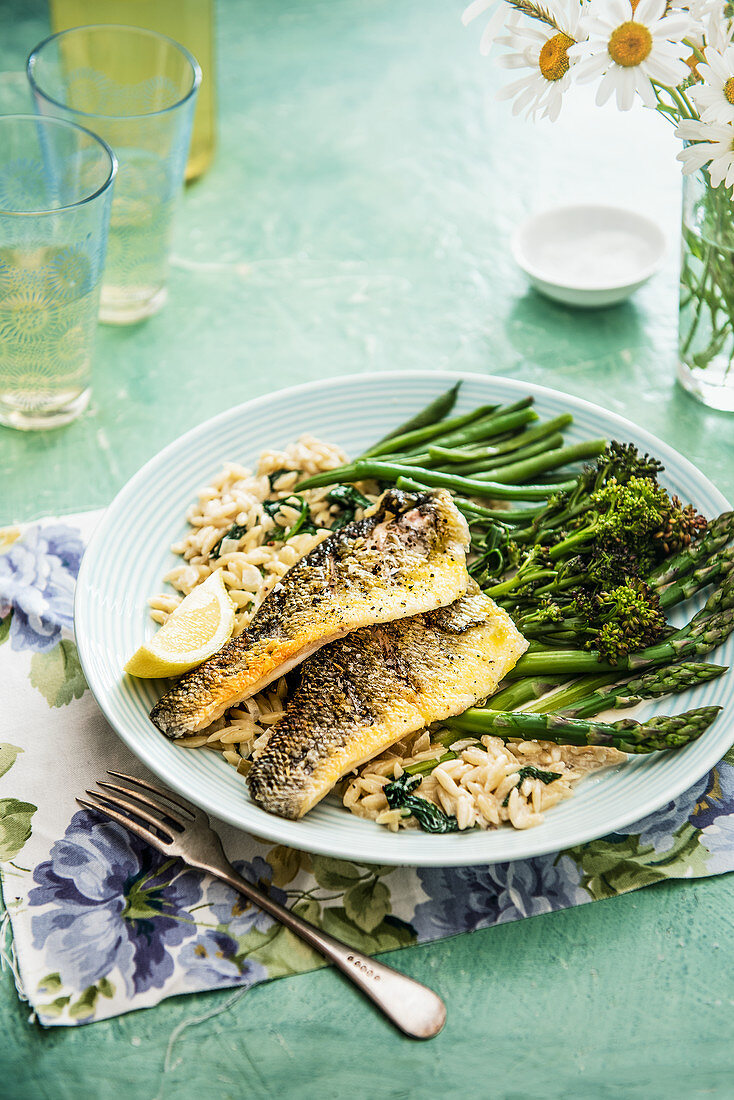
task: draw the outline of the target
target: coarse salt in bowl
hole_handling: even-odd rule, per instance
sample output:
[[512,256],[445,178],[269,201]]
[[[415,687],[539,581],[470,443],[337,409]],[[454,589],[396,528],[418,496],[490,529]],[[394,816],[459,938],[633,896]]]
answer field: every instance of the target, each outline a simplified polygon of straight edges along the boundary
[[634,211],[605,205],[576,205],[547,210],[525,220],[515,233],[512,243],[513,256],[535,288],[546,296],[569,305],[589,308],[613,305],[624,300],[647,281],[660,267],[665,256],[666,244],[663,232],[654,221]]

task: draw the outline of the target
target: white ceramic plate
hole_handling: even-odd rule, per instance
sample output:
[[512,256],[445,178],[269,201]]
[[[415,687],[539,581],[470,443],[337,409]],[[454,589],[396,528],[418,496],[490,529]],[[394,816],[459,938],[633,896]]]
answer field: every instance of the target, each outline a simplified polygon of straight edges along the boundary
[[515,260],[537,289],[546,296],[569,305],[587,308],[606,307],[623,301],[644,284],[661,266],[666,250],[665,238],[659,226],[650,219],[634,211],[606,205],[576,205],[551,209],[531,216],[520,225],[512,240],[512,249]]
[[[115,498],[98,527],[84,557],[78,581],[75,610],[76,635],[83,669],[90,687],[111,725],[134,753],[166,783],[218,817],[259,836],[307,850],[368,862],[415,865],[473,864],[517,859],[554,851],[612,832],[659,808],[696,781],[722,757],[734,738],[734,706],[696,743],[679,752],[634,758],[624,765],[598,773],[581,783],[574,797],[551,810],[542,826],[526,831],[501,830],[437,836],[410,829],[395,834],[352,815],[331,797],[298,822],[286,821],[265,812],[250,801],[244,779],[219,756],[206,750],[183,749],[165,738],[148,719],[149,709],[164,691],[164,682],[131,679],[120,672],[128,658],[154,631],[145,602],[161,588],[161,578],[176,561],[168,546],[185,531],[184,513],[197,491],[227,459],[251,464],[263,448],[286,445],[304,431],[339,444],[353,455],[413,414],[460,376],[443,372],[400,372],[314,383],[264,396],[217,416],[181,437],[143,467]],[[569,440],[605,436],[633,442],[664,460],[669,487],[711,517],[729,506],[720,492],[690,463],[664,443],[620,417],[585,402],[542,387],[503,378],[465,375],[456,412],[463,412],[485,402],[509,402],[532,392],[541,418],[571,410],[574,416]],[[732,702],[732,679],[727,674],[685,695],[650,705],[645,713]],[[714,655],[718,663],[733,664],[734,637]]]

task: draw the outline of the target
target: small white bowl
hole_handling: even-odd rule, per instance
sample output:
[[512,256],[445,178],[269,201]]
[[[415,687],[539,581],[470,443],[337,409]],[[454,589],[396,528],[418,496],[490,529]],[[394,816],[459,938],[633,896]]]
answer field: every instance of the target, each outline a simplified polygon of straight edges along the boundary
[[647,281],[661,266],[666,250],[665,236],[657,224],[644,216],[629,210],[605,205],[578,205],[555,208],[532,216],[523,222],[512,238],[513,257],[538,291],[555,300],[574,306],[589,308],[608,306],[624,300]]

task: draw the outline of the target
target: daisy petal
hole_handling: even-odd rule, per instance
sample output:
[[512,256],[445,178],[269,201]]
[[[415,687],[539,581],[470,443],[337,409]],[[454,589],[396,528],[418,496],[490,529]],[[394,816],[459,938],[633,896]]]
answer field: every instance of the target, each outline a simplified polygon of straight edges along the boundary
[[661,19],[665,11],[666,4],[666,0],[640,0],[633,15],[635,21],[646,25],[651,22]]
[[461,18],[462,22],[465,26],[487,10],[496,0],[474,0],[466,8],[463,12]]

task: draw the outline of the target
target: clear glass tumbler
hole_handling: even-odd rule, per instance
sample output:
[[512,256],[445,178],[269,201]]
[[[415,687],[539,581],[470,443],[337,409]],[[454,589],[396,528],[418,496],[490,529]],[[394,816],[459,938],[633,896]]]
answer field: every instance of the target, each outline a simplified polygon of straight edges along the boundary
[[167,35],[183,45],[197,58],[202,70],[202,81],[198,92],[189,153],[186,170],[186,181],[192,180],[202,175],[209,165],[214,154],[216,120],[216,79],[214,59],[214,44],[215,0],[49,0],[52,31],[57,32],[92,23],[114,23],[146,28]]
[[91,132],[63,120],[26,115],[0,115],[0,424],[22,429],[51,428],[70,422],[84,409],[89,400],[93,350],[110,215],[116,161],[108,145]]
[[120,164],[113,201],[107,262],[102,287],[100,321],[123,324],[136,322],[158,311],[164,302],[175,206],[183,184],[196,97],[201,78],[200,66],[189,52],[170,38],[149,30],[113,24],[100,24],[66,30],[45,40],[30,54],[27,69],[38,112],[46,116],[61,116],[88,127],[110,144]]

